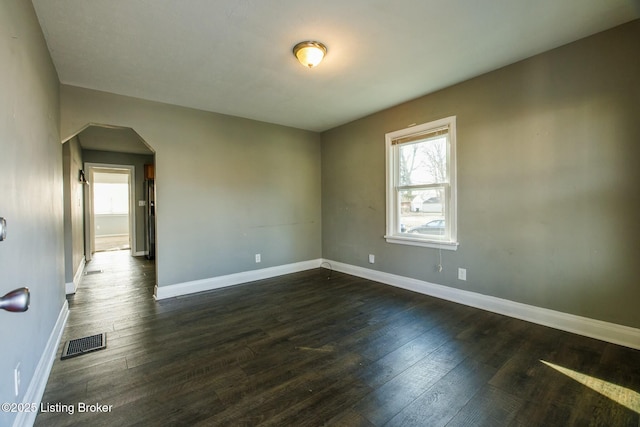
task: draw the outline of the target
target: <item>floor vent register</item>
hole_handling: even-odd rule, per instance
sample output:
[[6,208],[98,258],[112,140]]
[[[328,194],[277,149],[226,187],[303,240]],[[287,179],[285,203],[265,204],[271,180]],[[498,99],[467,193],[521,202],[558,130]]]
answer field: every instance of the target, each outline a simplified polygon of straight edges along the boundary
[[85,271],[84,274],[85,276],[89,275],[100,274],[104,272],[104,271],[100,269],[101,270],[95,270]]
[[78,356],[106,348],[106,332],[94,335],[67,341],[65,344],[61,358],[62,360]]

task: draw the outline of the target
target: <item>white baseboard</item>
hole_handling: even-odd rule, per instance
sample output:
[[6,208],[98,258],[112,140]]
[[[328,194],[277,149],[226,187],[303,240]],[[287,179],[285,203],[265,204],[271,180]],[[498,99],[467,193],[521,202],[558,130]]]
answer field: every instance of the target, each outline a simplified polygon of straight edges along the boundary
[[148,253],[148,251],[139,251],[132,253],[132,256],[146,256]]
[[168,298],[216,289],[274,277],[282,275],[321,267],[322,259],[312,260],[289,264],[227,275],[175,284],[166,286],[155,286],[154,296],[156,300],[160,300]]
[[[48,340],[22,401],[25,406],[32,404],[37,403],[39,407],[57,352],[69,314],[68,304],[65,300],[53,329]],[[26,412],[18,412],[13,424],[14,427],[31,426],[34,424],[37,415],[37,411],[33,412],[24,411]]]
[[427,295],[508,316],[565,331],[640,350],[640,329],[579,316],[516,302],[419,280],[351,265],[329,260],[323,260],[331,265],[333,270],[394,286]]
[[85,257],[83,256],[74,276],[73,281],[65,284],[66,292],[67,295],[75,293],[80,282],[86,264]]

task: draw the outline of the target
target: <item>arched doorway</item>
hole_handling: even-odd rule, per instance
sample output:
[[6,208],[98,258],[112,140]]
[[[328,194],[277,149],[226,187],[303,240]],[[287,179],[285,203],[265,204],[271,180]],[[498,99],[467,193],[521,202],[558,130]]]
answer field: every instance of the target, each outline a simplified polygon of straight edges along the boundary
[[[128,248],[121,249],[130,250],[132,256],[147,256],[149,251],[148,237],[151,231],[155,237],[155,216],[149,221],[148,198],[148,169],[154,170],[155,152],[145,140],[131,128],[123,127],[91,124],[86,126],[63,143],[65,181],[64,185],[65,227],[65,277],[67,293],[75,292],[86,262],[90,261],[95,250],[96,226],[100,226],[101,235],[118,235],[127,234]],[[94,213],[93,186],[97,172],[103,174],[115,174],[126,175],[128,191],[127,212],[125,216],[121,206],[117,206],[109,212],[99,209],[104,216],[100,218],[101,224],[97,224]],[[126,217],[124,226],[122,216]]]

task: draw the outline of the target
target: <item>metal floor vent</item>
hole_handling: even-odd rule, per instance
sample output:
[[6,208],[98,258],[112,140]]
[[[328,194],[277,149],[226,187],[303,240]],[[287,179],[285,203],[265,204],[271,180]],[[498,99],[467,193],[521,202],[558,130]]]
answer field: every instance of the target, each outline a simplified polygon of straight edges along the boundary
[[85,272],[84,275],[90,275],[99,274],[105,272],[102,270],[90,270]]
[[72,340],[66,342],[62,353],[61,360],[81,355],[106,348],[106,333],[99,334]]

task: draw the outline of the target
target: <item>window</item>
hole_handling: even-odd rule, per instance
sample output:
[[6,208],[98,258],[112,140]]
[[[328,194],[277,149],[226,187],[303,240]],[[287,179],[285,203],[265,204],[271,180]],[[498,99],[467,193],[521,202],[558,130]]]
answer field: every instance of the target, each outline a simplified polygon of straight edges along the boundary
[[94,213],[98,215],[119,214],[127,214],[129,211],[129,174],[127,170],[117,169],[96,169],[92,173],[91,178],[93,182]]
[[455,250],[457,246],[456,223],[455,136],[455,116],[393,132],[386,134],[387,176],[387,232],[385,236],[387,242]]
[[94,182],[94,214],[127,214],[129,211],[129,187],[128,183],[102,183]]

